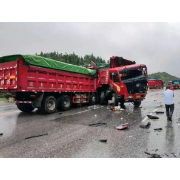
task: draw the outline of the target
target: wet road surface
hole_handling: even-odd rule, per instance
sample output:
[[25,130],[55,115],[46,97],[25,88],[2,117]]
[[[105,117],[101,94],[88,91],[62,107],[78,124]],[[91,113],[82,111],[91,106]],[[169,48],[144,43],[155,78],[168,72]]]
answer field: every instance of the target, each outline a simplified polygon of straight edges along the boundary
[[[165,112],[164,103],[163,90],[149,90],[146,100],[144,100],[141,106],[143,108],[135,108],[129,103],[125,104],[127,108],[123,111],[112,111],[106,106],[98,106],[93,110],[87,106],[73,109],[69,111],[60,113],[58,112],[52,115],[43,115],[36,112],[29,114],[23,113],[18,110],[14,104],[10,103],[0,102],[0,132],[4,135],[0,137],[0,157],[42,157],[71,158],[69,157],[77,158],[81,157],[86,158],[116,157],[133,158],[144,158],[151,157],[143,152],[155,153],[164,158],[171,158],[180,157],[180,90],[175,90],[175,109],[173,117],[173,122],[168,122],[165,113],[156,115],[154,112],[157,110]],[[126,130],[117,130],[114,128],[118,125],[129,122],[130,127]],[[143,129],[138,126],[141,124],[146,124],[151,121],[151,125],[149,129]],[[148,119],[147,114],[155,115],[160,118],[156,120]],[[94,123],[106,123],[105,125],[96,127],[88,126]],[[27,137],[40,135],[47,133],[49,135],[27,139]],[[98,141],[102,139],[107,139],[107,143],[100,142]],[[162,128],[162,131],[154,131],[155,128]],[[163,107],[158,106],[163,105]]]

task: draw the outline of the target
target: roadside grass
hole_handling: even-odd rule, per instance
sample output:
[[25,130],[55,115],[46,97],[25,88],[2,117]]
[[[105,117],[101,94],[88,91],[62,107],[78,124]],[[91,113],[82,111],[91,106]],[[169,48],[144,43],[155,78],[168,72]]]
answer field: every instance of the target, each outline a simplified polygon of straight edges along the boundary
[[[7,99],[5,98],[0,98],[0,101],[7,101]],[[10,101],[14,100],[12,99],[14,98],[9,98]]]

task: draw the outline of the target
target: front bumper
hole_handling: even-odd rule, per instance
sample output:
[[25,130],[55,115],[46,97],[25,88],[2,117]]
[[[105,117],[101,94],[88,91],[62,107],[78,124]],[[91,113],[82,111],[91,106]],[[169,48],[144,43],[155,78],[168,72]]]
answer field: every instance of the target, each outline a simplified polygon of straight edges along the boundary
[[141,100],[145,99],[146,95],[145,93],[139,93],[135,94],[126,94],[124,97],[125,101],[132,101],[137,100]]

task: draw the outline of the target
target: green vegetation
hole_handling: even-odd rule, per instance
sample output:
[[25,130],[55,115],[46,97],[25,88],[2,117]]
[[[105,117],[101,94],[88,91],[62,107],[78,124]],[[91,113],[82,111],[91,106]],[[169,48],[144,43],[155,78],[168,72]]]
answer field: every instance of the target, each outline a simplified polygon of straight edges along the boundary
[[6,98],[0,98],[0,101],[6,101]]
[[0,101],[3,101],[12,99],[12,94],[10,93],[0,93]]
[[159,72],[157,73],[153,73],[149,75],[148,74],[148,79],[157,79],[155,78],[160,79],[162,79],[167,86],[168,81],[176,80],[180,80],[180,78],[179,78],[175,76],[173,76],[165,72]]
[[55,60],[60,61],[71,64],[75,65],[79,65],[90,64],[91,62],[92,61],[96,63],[105,63],[106,61],[100,57],[99,56],[95,57],[93,54],[89,55],[85,55],[84,57],[79,56],[74,53],[70,54],[65,53],[65,54],[60,53],[56,52],[45,53],[41,52],[40,54],[34,54],[36,55],[48,58]]

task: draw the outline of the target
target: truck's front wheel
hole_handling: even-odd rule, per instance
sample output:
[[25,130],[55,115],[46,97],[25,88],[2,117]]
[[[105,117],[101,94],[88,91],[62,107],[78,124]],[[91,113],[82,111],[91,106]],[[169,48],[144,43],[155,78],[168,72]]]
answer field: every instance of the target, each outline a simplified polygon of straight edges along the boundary
[[29,113],[33,111],[34,109],[34,107],[32,107],[32,104],[24,104],[20,103],[18,104],[17,105],[18,109],[23,112]]
[[106,104],[105,96],[105,92],[103,91],[101,91],[100,96],[100,104],[102,105]]
[[70,96],[66,95],[62,95],[58,100],[58,105],[57,109],[60,110],[64,110],[65,111],[70,109],[72,103],[71,100]]
[[134,107],[136,107],[136,108],[140,106],[141,105],[141,101],[134,101],[133,105],[134,103]]
[[113,106],[118,106],[118,100],[117,95],[118,94],[114,93],[112,95]]
[[41,112],[48,114],[51,114],[55,112],[57,107],[57,102],[55,97],[53,96],[46,96],[43,100],[41,104],[41,108],[39,108]]

